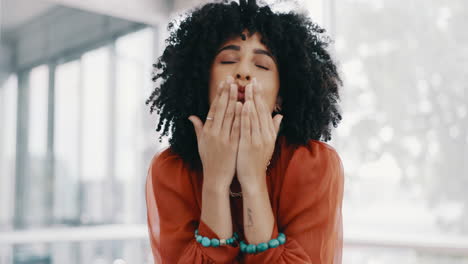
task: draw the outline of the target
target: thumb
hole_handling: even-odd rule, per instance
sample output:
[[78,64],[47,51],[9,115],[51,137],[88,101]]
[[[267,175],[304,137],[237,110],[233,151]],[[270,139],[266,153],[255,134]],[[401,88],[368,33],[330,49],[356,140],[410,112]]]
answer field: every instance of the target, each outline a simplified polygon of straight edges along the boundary
[[284,116],[280,114],[276,114],[278,115],[275,115],[274,119],[275,129],[276,134],[278,133],[283,117]]
[[192,115],[188,118],[193,125],[196,133],[197,138],[199,138],[200,133],[203,126],[203,125],[202,121],[196,116]]

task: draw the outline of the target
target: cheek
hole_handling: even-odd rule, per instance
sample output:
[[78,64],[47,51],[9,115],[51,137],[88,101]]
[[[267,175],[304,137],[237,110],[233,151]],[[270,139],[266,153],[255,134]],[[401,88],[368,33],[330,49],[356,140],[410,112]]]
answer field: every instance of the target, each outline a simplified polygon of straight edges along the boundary
[[209,97],[209,102],[210,106],[211,104],[214,99],[215,98],[219,83],[219,82],[223,80],[225,78],[221,78],[222,75],[214,70],[210,76],[209,87],[208,95]]
[[272,112],[274,108],[277,100],[276,99],[279,93],[279,89],[280,83],[277,75],[275,74],[274,76],[270,76],[270,77],[268,80],[268,97],[269,101],[268,102],[268,106],[271,107]]
[[270,82],[264,82],[263,86],[263,90],[262,94],[266,104],[270,112],[272,113],[276,103],[276,99],[278,95],[279,88],[277,83],[269,81]]

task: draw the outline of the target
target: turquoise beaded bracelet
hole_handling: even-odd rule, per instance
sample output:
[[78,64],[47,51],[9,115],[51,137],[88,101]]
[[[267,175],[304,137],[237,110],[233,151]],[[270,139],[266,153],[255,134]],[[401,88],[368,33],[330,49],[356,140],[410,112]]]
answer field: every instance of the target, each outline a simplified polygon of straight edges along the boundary
[[243,241],[240,242],[240,248],[241,252],[246,253],[252,254],[259,253],[266,251],[266,250],[271,248],[275,248],[286,243],[286,237],[284,233],[278,233],[278,238],[274,239],[272,239],[267,243],[261,243],[256,245],[254,244],[247,244]]
[[202,246],[207,247],[216,247],[224,245],[231,245],[235,243],[239,238],[239,236],[235,231],[232,238],[224,239],[211,238],[213,239],[199,235],[198,234],[198,229],[196,229],[195,232],[195,238],[198,243],[202,244]]

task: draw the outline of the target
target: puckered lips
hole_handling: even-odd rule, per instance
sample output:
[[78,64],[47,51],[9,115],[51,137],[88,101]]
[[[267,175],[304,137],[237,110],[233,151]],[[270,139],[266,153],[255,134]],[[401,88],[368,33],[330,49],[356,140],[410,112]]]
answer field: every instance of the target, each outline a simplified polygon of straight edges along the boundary
[[238,89],[238,101],[240,101],[242,103],[246,102],[245,101],[245,86],[240,86],[239,84]]

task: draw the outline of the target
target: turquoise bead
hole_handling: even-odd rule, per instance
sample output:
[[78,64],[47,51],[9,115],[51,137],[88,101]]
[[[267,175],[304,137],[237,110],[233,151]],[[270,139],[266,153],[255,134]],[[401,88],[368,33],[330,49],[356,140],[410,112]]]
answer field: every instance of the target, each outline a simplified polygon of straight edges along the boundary
[[211,246],[214,247],[218,247],[220,245],[220,241],[218,239],[214,238],[212,239],[211,240]]
[[205,237],[203,237],[202,240],[202,242],[201,242],[204,247],[209,247],[211,244],[211,242],[209,238]]
[[241,241],[240,244],[240,248],[241,252],[245,252],[247,247],[247,246],[244,241]]
[[285,238],[286,237],[284,233],[280,233],[279,232],[278,237],[284,237]]
[[268,244],[266,243],[261,243],[259,244],[258,244],[256,248],[257,252],[262,252],[267,250],[268,248]]
[[237,239],[239,239],[239,235],[235,232],[234,233],[234,237]]
[[246,249],[247,253],[251,254],[256,253],[256,246],[257,245],[252,244],[248,245]]
[[286,240],[286,237],[284,236],[279,236],[277,239],[280,245],[281,245],[285,244]]
[[275,248],[279,246],[280,245],[278,240],[277,239],[273,239],[268,242],[269,248]]
[[200,243],[201,243],[203,237],[199,235],[196,236],[196,241]]
[[195,235],[198,235],[198,229],[195,230]]

